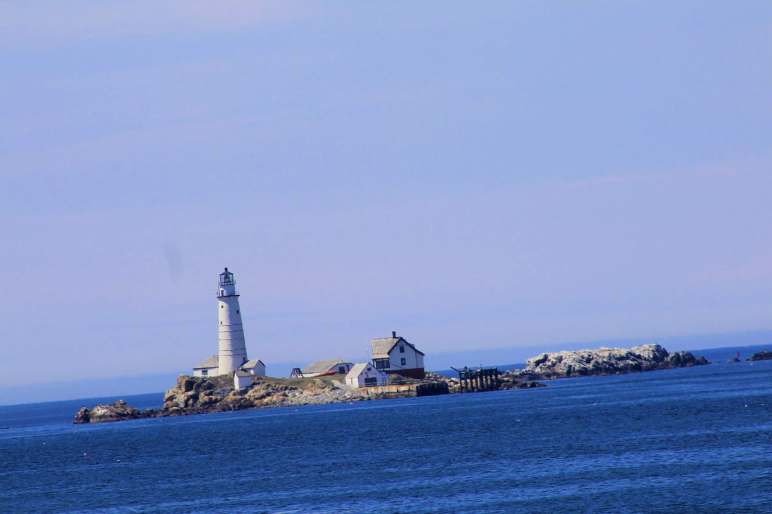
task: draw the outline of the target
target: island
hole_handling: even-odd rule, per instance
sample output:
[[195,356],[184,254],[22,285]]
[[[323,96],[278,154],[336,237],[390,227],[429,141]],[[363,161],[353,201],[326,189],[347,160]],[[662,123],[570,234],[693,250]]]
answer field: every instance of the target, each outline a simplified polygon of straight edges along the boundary
[[[221,412],[255,408],[345,403],[392,398],[464,393],[468,392],[457,378],[428,372],[425,378],[417,380],[397,375],[391,378],[389,385],[373,387],[352,387],[345,384],[343,375],[332,375],[310,378],[288,378],[255,377],[244,389],[234,387],[234,381],[228,376],[199,377],[183,375],[178,377],[175,385],[165,393],[162,406],[158,409],[139,410],[120,400],[114,403],[81,408],[75,416],[74,424],[113,422],[136,419]],[[696,357],[689,352],[669,352],[659,344],[647,344],[626,349],[612,348],[544,353],[527,360],[525,369],[500,372],[496,370],[489,390],[527,389],[544,386],[542,380],[594,375],[608,375],[705,365],[709,362],[703,357]]]
[[753,354],[752,356],[748,358],[748,361],[755,361],[772,360],[772,351],[764,350],[763,350]]
[[528,360],[522,375],[535,379],[548,379],[595,375],[610,375],[704,365],[710,363],[703,357],[696,357],[690,352],[683,351],[671,353],[659,344],[645,344],[627,349],[621,348],[605,348],[543,353]]

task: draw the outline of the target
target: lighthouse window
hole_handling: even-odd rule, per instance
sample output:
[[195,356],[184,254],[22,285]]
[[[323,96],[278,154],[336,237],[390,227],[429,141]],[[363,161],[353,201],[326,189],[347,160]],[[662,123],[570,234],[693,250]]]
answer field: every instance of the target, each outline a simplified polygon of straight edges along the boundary
[[224,308],[224,305],[221,305],[221,309]]
[[240,311],[241,310],[237,309],[237,313],[240,313]]

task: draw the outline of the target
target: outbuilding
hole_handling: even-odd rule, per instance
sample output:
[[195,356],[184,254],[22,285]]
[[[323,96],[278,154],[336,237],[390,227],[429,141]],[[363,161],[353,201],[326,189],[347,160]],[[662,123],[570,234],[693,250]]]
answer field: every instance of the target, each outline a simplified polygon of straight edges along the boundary
[[202,377],[213,376],[217,376],[219,373],[219,362],[218,355],[212,355],[193,368],[193,376]]
[[234,389],[239,391],[248,388],[253,383],[253,379],[254,375],[242,370],[238,370],[234,372]]
[[254,376],[259,377],[265,377],[266,371],[265,364],[260,360],[253,360],[248,361],[241,366],[240,369]]
[[353,366],[347,374],[345,379],[346,385],[354,387],[364,387],[381,386],[386,385],[388,378],[387,374],[377,369],[370,363],[358,363]]
[[[193,368],[193,375],[199,377],[210,377],[219,375],[219,359],[218,355],[213,355]],[[265,364],[260,360],[254,359],[247,361],[238,368],[238,370],[246,372],[253,376],[261,377],[265,376]]]
[[302,370],[302,377],[313,377],[337,374],[344,374],[348,373],[353,365],[352,363],[341,359],[330,359],[313,362]]

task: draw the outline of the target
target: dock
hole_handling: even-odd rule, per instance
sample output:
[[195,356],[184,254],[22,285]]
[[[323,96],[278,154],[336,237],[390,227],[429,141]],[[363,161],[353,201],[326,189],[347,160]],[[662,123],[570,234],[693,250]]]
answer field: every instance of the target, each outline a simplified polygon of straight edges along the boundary
[[497,368],[485,368],[481,367],[476,369],[465,367],[462,369],[451,368],[459,374],[459,392],[473,392],[498,390],[500,385],[499,372]]

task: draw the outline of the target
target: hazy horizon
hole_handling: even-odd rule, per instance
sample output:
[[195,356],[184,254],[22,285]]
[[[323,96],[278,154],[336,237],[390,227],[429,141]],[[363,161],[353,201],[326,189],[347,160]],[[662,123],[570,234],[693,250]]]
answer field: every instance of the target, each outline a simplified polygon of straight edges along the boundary
[[564,341],[664,340],[692,334],[728,334],[772,330],[772,206],[772,148],[772,4],[754,0],[737,6],[694,2],[488,2],[475,8],[457,2],[319,3],[300,1],[225,1],[52,2],[0,3],[0,54],[7,70],[2,85],[5,121],[0,130],[0,274],[6,293],[0,297],[0,387],[159,374],[188,369],[217,350],[215,282],[224,265],[236,273],[249,355],[266,363],[307,362],[327,357],[367,355],[369,339],[397,331],[432,358],[448,354],[473,355],[495,348],[546,348]]
[[[524,363],[526,359],[544,352],[604,347],[627,347],[648,343],[662,344],[670,351],[701,351],[728,348],[772,348],[772,329],[723,334],[703,334],[643,339],[628,338],[624,340],[604,341],[563,342],[531,347],[481,348],[469,351],[449,352],[427,356],[427,369],[437,371],[466,366],[508,366]],[[40,402],[157,393],[167,390],[180,374],[190,371],[181,369],[176,371],[168,370],[164,373],[109,376],[84,380],[14,385],[0,389],[0,406]],[[273,362],[267,366],[267,376],[287,377],[292,368],[307,365],[306,361]],[[354,356],[338,356],[356,361],[365,360],[367,355]]]

